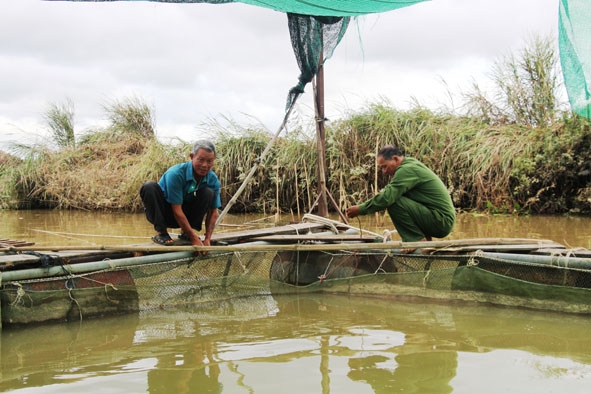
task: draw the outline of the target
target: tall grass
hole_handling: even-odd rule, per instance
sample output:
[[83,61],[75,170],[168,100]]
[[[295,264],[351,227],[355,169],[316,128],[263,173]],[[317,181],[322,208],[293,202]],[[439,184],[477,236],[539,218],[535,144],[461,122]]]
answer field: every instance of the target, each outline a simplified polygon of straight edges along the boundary
[[[501,101],[488,100],[476,86],[472,95],[468,95],[468,113],[464,115],[433,111],[416,104],[411,110],[401,111],[383,103],[369,104],[365,109],[326,125],[327,187],[337,204],[333,209],[343,210],[376,194],[387,182],[375,165],[376,151],[385,144],[397,144],[406,154],[422,161],[439,175],[447,186],[457,208],[467,210],[526,213],[591,213],[591,129],[588,120],[567,112],[559,111],[556,88],[553,56],[546,43],[541,42],[511,60],[496,80],[504,97]],[[137,192],[144,181],[158,179],[167,168],[176,163],[188,160],[192,141],[166,145],[155,139],[154,119],[151,109],[138,99],[130,99],[105,107],[111,125],[105,129],[88,132],[75,144],[58,144],[61,150],[55,151],[45,147],[30,147],[23,161],[0,155],[0,208],[45,207],[139,211],[143,209]],[[272,213],[279,212],[300,214],[311,210],[317,194],[317,173],[316,142],[300,126],[280,136],[262,163],[259,157],[273,136],[259,126],[242,127],[229,120],[225,126],[213,120],[203,128],[217,146],[216,171],[222,183],[222,203],[228,202],[254,165],[259,169],[230,212]]]
[[135,135],[149,139],[155,137],[155,125],[153,110],[141,99],[137,97],[129,97],[120,101],[114,101],[103,106],[108,115],[111,125],[110,127],[113,132],[128,135]]
[[533,127],[550,127],[560,114],[559,88],[558,71],[557,65],[558,59],[553,43],[556,42],[549,37],[533,37],[530,41],[517,55],[511,54],[496,62],[491,73],[492,80],[496,88],[493,94],[493,98],[489,98],[476,83],[471,91],[466,94],[468,109],[472,115],[479,116],[487,123],[499,125],[512,123]]
[[[375,164],[376,149],[388,143],[398,144],[408,156],[416,157],[435,171],[448,186],[456,207],[467,210],[485,210],[495,212],[532,212],[536,213],[591,212],[591,133],[588,121],[575,116],[565,117],[551,128],[543,129],[514,124],[490,125],[477,118],[439,114],[420,107],[404,112],[376,103],[365,110],[326,127],[328,173],[327,186],[340,210],[371,197],[389,181],[382,177]],[[191,142],[168,145],[136,133],[126,133],[108,128],[85,135],[76,146],[55,151],[41,147],[32,148],[23,160],[5,157],[0,175],[0,200],[3,207],[41,207],[138,211],[142,208],[137,191],[143,182],[158,179],[169,166],[189,159]],[[260,167],[231,212],[274,213],[278,211],[299,214],[309,211],[316,197],[316,151],[314,139],[295,130],[279,138],[263,163],[257,161],[272,136],[258,128],[241,129],[234,125],[227,128],[210,124],[210,134],[215,136],[218,155],[215,167],[222,183],[222,201],[229,201],[253,166]]]
[[74,118],[74,108],[73,104],[69,99],[67,102],[63,104],[52,103],[45,114],[45,118],[52,135],[54,141],[59,148],[74,147],[75,145]]

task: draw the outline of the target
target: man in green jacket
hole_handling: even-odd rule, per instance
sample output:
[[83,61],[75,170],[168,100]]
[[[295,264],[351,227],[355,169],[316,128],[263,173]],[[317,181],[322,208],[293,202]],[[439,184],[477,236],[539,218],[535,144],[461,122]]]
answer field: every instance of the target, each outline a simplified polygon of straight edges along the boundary
[[351,218],[387,209],[397,231],[404,242],[412,242],[425,240],[430,241],[433,237],[442,238],[448,235],[452,230],[455,220],[455,210],[449,193],[440,178],[432,171],[416,159],[404,156],[400,149],[391,145],[387,145],[378,152],[377,163],[381,169],[382,173],[393,176],[390,183],[377,195],[361,204],[349,207],[346,212],[347,216]]

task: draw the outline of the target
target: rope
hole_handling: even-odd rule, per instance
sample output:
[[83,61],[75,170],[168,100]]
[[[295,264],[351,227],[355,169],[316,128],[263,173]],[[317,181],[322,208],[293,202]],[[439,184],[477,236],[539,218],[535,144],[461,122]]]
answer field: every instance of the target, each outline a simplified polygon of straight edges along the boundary
[[67,282],[71,279],[67,279],[65,283],[66,283],[66,287],[68,290],[68,294],[70,299],[78,308],[79,316],[79,320],[82,321],[83,317],[82,313],[82,309],[80,305],[77,300],[73,297],[72,292],[72,290],[75,288],[72,286],[68,286]]
[[393,230],[391,231],[387,229],[386,228],[383,232],[383,242],[385,243],[389,241],[392,241],[392,232],[396,232],[396,230]]
[[477,250],[476,252],[471,255],[470,256],[468,261],[466,265],[469,267],[476,266],[480,263],[479,262],[476,258],[478,257],[482,257],[483,255],[483,251],[481,250]]
[[[17,288],[16,296],[14,300],[11,304],[9,305],[14,306],[20,303],[21,303],[22,299],[25,295],[28,297],[31,302],[31,307],[33,303],[33,302],[31,297],[27,294],[26,293],[24,289],[20,283],[13,283]],[[23,304],[24,306],[24,302],[23,300]]]
[[383,273],[387,273],[383,268],[382,270],[382,266],[386,260],[390,257],[390,252],[387,252],[385,256],[383,258],[378,267],[374,272],[374,275],[377,275],[379,271],[382,271]]
[[302,218],[302,222],[309,221],[315,223],[322,224],[328,227],[330,227],[333,232],[333,233],[338,234],[338,230],[336,226],[338,223],[340,226],[340,222],[331,219],[316,215],[312,214],[305,214]]
[[[350,260],[350,259],[358,254],[357,252],[352,252],[354,253],[350,254],[342,260],[342,262],[337,265],[329,272],[328,273],[328,269],[332,263],[334,256],[331,259],[326,269],[324,274],[320,275],[318,278],[320,283],[321,283],[335,272],[338,268],[342,266]],[[355,272],[357,271],[358,265],[358,261],[355,265]]]
[[[344,227],[355,230],[361,233],[369,234],[382,239],[383,237],[382,235],[366,230],[362,230],[361,226],[357,227],[347,224],[331,219],[316,215],[312,214],[306,214],[302,217],[302,221],[310,221],[310,222],[323,224],[330,227],[335,233],[339,233],[338,232],[337,226]],[[396,232],[393,229],[392,232]]]

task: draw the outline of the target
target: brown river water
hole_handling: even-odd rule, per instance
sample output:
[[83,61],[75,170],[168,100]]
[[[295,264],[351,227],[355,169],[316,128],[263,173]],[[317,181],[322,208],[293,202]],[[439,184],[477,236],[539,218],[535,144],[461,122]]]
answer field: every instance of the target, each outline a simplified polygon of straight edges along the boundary
[[[190,306],[79,322],[3,329],[0,339],[0,392],[29,394],[54,393],[352,393],[588,393],[591,386],[591,316],[584,316],[469,304],[447,304],[322,294],[260,296],[225,300],[214,305]],[[34,242],[38,245],[114,245],[147,242],[153,231],[142,215],[65,211],[0,211],[0,237]],[[570,247],[591,248],[591,217],[518,217],[462,214],[450,238],[523,238],[550,239]],[[264,222],[257,216],[230,216],[218,231],[230,231],[242,224]],[[380,233],[392,224],[376,224],[375,217],[365,217],[361,224],[364,229]]]

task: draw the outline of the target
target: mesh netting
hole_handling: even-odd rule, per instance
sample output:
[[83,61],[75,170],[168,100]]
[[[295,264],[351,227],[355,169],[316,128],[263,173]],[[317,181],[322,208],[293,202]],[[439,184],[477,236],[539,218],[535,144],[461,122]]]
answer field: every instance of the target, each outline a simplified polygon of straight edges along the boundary
[[[308,15],[327,16],[356,16],[389,11],[405,7],[422,2],[427,0],[364,0],[346,1],[324,0],[305,1],[299,0],[67,0],[65,1],[84,2],[134,1],[148,1],[166,3],[204,3],[217,4],[240,3],[262,7],[286,13],[295,13]],[[62,0],[48,0],[51,1],[64,1]]]
[[230,253],[214,254],[205,258],[201,258],[189,263],[175,263],[157,264],[147,267],[139,267],[131,269],[131,275],[135,278],[141,309],[151,309],[170,305],[202,303],[242,297],[269,294],[269,267],[275,253],[271,252],[244,253],[236,252]]
[[288,23],[292,45],[301,73],[298,79],[298,84],[290,90],[286,107],[288,109],[296,99],[298,95],[304,92],[304,88],[313,78],[318,73],[319,67],[323,64],[325,60],[331,57],[336,47],[345,33],[349,23],[349,17],[342,18],[338,17],[317,17],[290,13],[288,16]]
[[310,252],[278,253],[271,272],[271,277],[285,283],[303,286],[309,291],[343,292],[349,294],[395,296],[412,296],[442,300],[462,300],[539,309],[581,313],[591,313],[591,272],[586,269],[531,263],[526,263],[477,255],[465,256],[386,254],[382,252],[346,253]]
[[368,250],[363,252],[347,251],[334,252],[302,251],[277,252],[269,251],[214,253],[204,257],[135,266],[125,269],[115,269],[74,276],[4,283],[2,291],[2,324],[16,324],[50,320],[75,320],[104,315],[137,312],[182,305],[218,305],[224,301],[272,294],[293,294],[305,292],[323,292],[392,297],[415,297],[449,301],[485,302],[493,304],[578,313],[591,313],[591,273],[588,269],[520,262],[478,255],[460,256],[407,254]]

